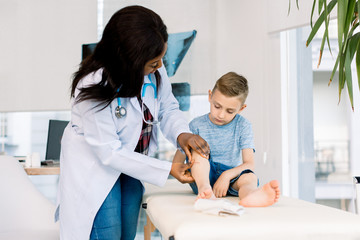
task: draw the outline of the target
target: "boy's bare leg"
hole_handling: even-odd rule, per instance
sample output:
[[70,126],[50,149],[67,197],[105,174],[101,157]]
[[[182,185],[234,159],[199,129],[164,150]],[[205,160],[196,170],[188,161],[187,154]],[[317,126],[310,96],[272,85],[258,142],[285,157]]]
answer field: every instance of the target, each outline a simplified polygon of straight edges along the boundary
[[208,159],[204,158],[196,152],[194,150],[192,154],[192,159],[194,163],[191,169],[191,173],[193,177],[195,180],[198,190],[198,195],[197,199],[214,199],[216,198],[212,190],[212,188],[210,184],[209,177],[210,165]]
[[264,207],[269,206],[277,202],[280,196],[280,191],[279,184],[277,180],[273,180],[267,183],[260,188],[257,187],[257,178],[253,173],[249,173],[241,176],[233,185],[234,189],[238,190],[240,200],[239,204],[245,207]]

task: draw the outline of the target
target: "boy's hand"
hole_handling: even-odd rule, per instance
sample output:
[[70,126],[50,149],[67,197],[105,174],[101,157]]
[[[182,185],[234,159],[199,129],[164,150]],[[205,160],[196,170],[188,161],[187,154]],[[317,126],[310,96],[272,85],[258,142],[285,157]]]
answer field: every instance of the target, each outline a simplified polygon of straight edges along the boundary
[[191,173],[187,170],[191,168],[191,165],[177,162],[173,162],[171,168],[170,174],[178,180],[179,182],[184,183],[190,183],[195,181],[191,174]]
[[213,190],[214,194],[217,198],[224,197],[225,197],[229,188],[230,182],[230,180],[225,171],[225,172],[222,173],[215,183],[213,187]]

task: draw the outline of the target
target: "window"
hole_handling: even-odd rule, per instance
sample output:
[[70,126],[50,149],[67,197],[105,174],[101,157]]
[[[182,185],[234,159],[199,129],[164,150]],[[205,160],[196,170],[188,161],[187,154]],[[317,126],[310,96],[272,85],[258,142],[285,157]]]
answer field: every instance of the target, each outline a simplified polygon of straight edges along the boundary
[[[359,155],[359,151],[355,144],[360,142],[358,133],[360,119],[357,107],[352,113],[346,89],[342,93],[341,100],[338,104],[338,76],[336,75],[329,87],[328,84],[338,51],[336,27],[337,23],[331,20],[330,27],[330,41],[332,56],[326,44],[325,46],[322,61],[318,68],[318,62],[322,33],[315,37],[310,46],[306,48],[306,40],[310,32],[310,28],[306,27],[287,31],[282,33],[282,48],[285,53],[281,55],[285,64],[284,71],[285,97],[283,98],[287,106],[289,142],[288,143],[290,165],[295,167],[289,167],[294,176],[292,180],[293,184],[298,190],[298,197],[309,201],[313,197],[315,202],[350,211],[354,211],[354,195],[352,178],[359,170],[359,165],[356,160]],[[356,70],[354,67],[353,72],[353,82],[357,82]],[[354,96],[358,89],[354,86]]]

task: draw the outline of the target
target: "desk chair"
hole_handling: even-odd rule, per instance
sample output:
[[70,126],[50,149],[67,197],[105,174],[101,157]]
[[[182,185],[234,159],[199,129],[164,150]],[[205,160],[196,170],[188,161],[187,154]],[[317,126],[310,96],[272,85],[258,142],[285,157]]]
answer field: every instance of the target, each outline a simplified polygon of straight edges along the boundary
[[0,200],[0,239],[13,240],[25,239],[30,240],[59,240],[59,225],[54,223],[54,218],[55,206],[37,190],[25,172],[22,166],[15,158],[8,156],[0,156],[0,191],[1,195]]

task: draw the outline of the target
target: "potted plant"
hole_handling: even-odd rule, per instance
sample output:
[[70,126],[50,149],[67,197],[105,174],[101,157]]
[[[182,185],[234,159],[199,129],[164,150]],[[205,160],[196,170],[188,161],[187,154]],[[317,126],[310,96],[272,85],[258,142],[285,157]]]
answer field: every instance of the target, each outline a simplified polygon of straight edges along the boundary
[[[320,64],[325,43],[326,42],[331,52],[328,29],[331,11],[337,10],[337,25],[339,52],[330,77],[329,84],[330,84],[337,70],[339,75],[339,101],[346,82],[352,109],[354,111],[353,96],[353,89],[351,64],[355,57],[358,82],[360,88],[360,32],[356,31],[359,27],[359,23],[360,1],[352,0],[333,0],[329,1],[325,0],[313,0],[313,4],[312,9],[310,23],[312,29],[307,40],[306,44],[308,47],[315,35],[318,31],[320,27],[324,25],[325,29],[322,39],[318,66]],[[313,25],[313,18],[316,6],[319,14],[318,18]],[[298,4],[298,0],[296,0],[297,7],[299,8]],[[290,0],[289,1],[289,10],[290,8]]]

